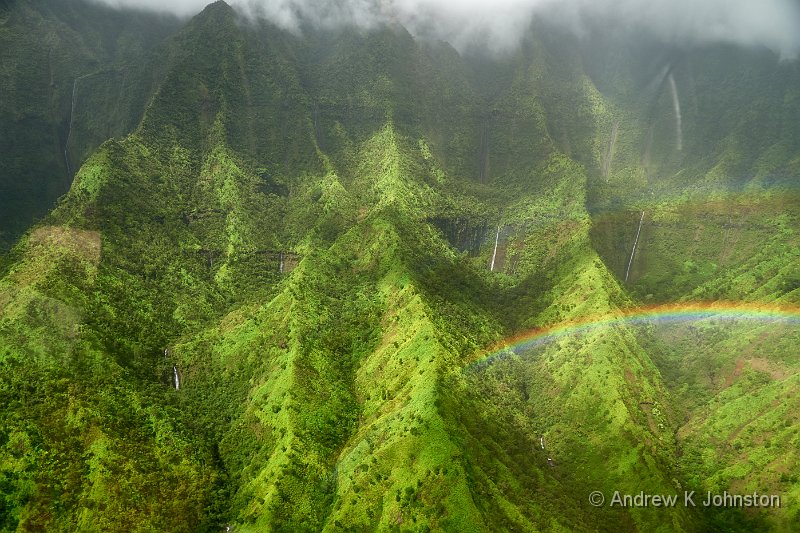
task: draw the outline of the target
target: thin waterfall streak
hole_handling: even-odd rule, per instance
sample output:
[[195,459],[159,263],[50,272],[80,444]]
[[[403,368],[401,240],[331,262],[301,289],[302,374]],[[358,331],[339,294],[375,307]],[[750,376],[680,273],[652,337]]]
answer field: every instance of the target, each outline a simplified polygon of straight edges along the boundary
[[174,383],[175,389],[176,391],[180,390],[180,379],[179,374],[177,370],[177,368],[174,364],[173,369]]
[[497,227],[495,246],[494,244],[494,249],[491,262],[490,271],[492,271],[493,272],[495,264],[496,255],[499,241],[500,226]]
[[656,76],[648,87],[650,90],[654,90],[659,91],[665,79],[671,70],[671,64],[666,64]]
[[676,122],[676,143],[678,151],[682,151],[682,117],[680,103],[674,76],[670,72],[668,79],[671,91]]
[[68,134],[64,146],[64,156],[65,162],[69,176],[72,178],[73,174],[73,170],[70,163],[68,154],[69,148],[69,144],[74,124],[74,119],[76,104],[77,87],[80,80],[93,76],[100,73],[100,71],[86,74],[74,78],[73,83],[72,95],[70,113],[68,125]]
[[628,280],[630,271],[637,246],[638,242],[645,212],[642,211],[634,243],[630,257],[626,272],[625,278],[625,282],[629,281]]
[[71,107],[68,125],[68,135],[65,142],[64,147],[64,155],[65,163],[69,177],[73,176],[72,175],[72,171],[68,155],[68,150],[73,124],[75,105],[75,99],[78,80],[80,78],[75,78],[73,82],[73,86],[71,102]]

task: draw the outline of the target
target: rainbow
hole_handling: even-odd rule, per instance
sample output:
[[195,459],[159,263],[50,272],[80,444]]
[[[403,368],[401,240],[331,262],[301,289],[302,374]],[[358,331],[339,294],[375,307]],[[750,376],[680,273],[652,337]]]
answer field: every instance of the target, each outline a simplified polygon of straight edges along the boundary
[[678,303],[623,309],[603,314],[586,316],[580,318],[526,331],[505,339],[473,357],[465,369],[491,363],[496,359],[513,353],[517,354],[559,339],[610,326],[687,322],[709,319],[728,321],[743,321],[797,325],[800,329],[800,306],[760,304],[753,302],[694,302],[692,303]]

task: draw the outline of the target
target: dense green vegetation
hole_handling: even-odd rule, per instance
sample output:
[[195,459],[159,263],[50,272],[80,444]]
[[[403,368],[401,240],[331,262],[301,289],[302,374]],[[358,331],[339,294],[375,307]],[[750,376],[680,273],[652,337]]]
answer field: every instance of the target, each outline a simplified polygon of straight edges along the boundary
[[0,253],[5,253],[32,223],[46,214],[69,188],[73,175],[92,151],[108,138],[123,136],[136,126],[161,74],[152,60],[154,47],[177,28],[179,21],[142,12],[114,10],[89,1],[77,0],[58,2],[43,0],[0,2],[0,153],[0,213]]
[[[671,55],[673,77],[688,101],[682,146],[678,147],[668,89],[644,76],[647,46],[615,56],[622,43],[600,37],[592,48],[544,25],[535,27],[521,48],[503,57],[462,56],[447,44],[417,41],[401,27],[294,35],[264,22],[245,21],[221,1],[186,23],[107,11],[88,3],[21,0],[0,6],[2,112],[2,166],[3,236],[10,249],[0,260],[0,531],[112,531],[305,531],[608,531],[795,530],[800,519],[797,323],[701,322],[600,327],[481,363],[488,348],[520,332],[661,302],[722,301],[800,305],[797,178],[800,169],[797,62],[781,63],[767,53],[712,47]],[[684,490],[781,493],[784,506],[762,511],[591,507],[589,492],[674,493]],[[34,21],[51,40],[72,39],[81,46],[47,48],[65,55],[47,93],[26,100],[22,92],[46,72],[41,38],[32,45]],[[77,169],[69,190],[51,211],[65,172],[63,126],[72,123],[67,156]],[[67,86],[82,75],[79,111],[67,120]],[[25,194],[47,182],[50,194]]]

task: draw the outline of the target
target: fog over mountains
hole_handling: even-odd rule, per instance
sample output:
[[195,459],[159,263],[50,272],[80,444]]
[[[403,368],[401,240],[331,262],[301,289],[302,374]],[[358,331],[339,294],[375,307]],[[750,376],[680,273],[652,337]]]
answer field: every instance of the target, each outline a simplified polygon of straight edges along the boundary
[[[590,24],[599,24],[609,32],[632,30],[641,31],[657,37],[666,43],[681,46],[708,43],[729,43],[765,46],[789,58],[795,57],[800,49],[800,4],[791,0],[766,0],[755,2],[744,0],[653,0],[501,0],[490,2],[479,0],[322,0],[231,0],[230,4],[251,16],[268,18],[281,27],[297,31],[306,22],[322,27],[349,25],[372,27],[389,22],[398,22],[417,35],[426,35],[445,40],[460,49],[474,45],[485,46],[494,51],[507,51],[517,45],[534,17],[543,17],[584,35]],[[171,12],[180,16],[190,16],[200,12],[207,2],[203,0],[180,0],[166,3],[159,0],[97,0],[110,5]]]

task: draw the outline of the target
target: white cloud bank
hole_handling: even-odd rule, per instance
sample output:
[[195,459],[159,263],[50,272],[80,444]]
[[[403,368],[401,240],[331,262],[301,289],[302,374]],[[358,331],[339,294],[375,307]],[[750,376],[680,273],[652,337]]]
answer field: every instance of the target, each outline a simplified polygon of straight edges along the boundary
[[[254,15],[265,16],[280,26],[296,30],[302,19],[324,27],[352,24],[368,27],[387,21],[399,22],[414,33],[430,34],[461,47],[473,42],[481,42],[496,50],[510,49],[517,44],[533,17],[539,15],[565,25],[574,31],[582,32],[585,20],[604,21],[612,32],[624,27],[640,29],[668,43],[683,44],[728,43],[765,46],[786,57],[796,57],[800,51],[800,3],[796,0],[229,0],[230,4]],[[187,16],[198,13],[207,4],[208,0],[95,0],[114,6],[135,7]]]

